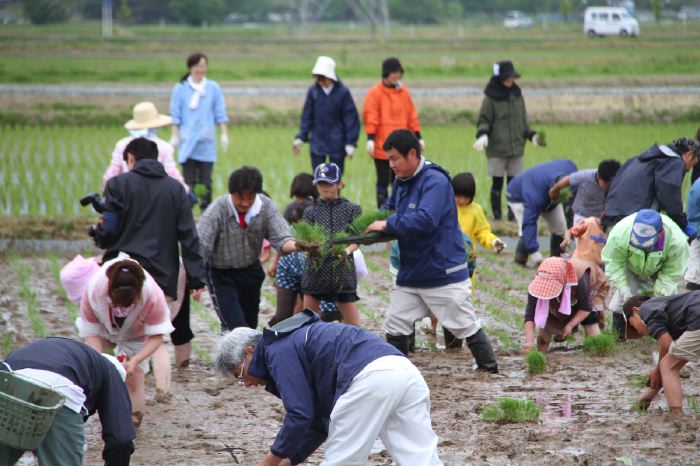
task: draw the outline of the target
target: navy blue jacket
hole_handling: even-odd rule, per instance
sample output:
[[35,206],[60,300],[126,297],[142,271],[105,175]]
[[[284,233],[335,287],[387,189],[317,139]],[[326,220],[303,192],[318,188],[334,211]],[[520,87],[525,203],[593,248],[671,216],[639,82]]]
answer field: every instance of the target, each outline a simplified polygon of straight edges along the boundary
[[685,166],[677,148],[671,144],[661,146],[655,145],[638,156],[631,158],[624,163],[617,173],[611,184],[606,200],[603,222],[604,227],[611,226],[624,217],[640,210],[653,208],[665,212],[683,230],[687,225],[687,218],[683,211],[682,185],[685,174]]
[[459,226],[455,200],[448,171],[426,160],[419,172],[410,178],[403,180],[396,179],[393,184],[392,195],[382,209],[395,211],[387,220],[387,231],[398,238],[400,250],[400,266],[396,283],[401,286],[420,288],[428,288],[441,286],[466,280],[469,276],[466,252],[461,228]]
[[268,380],[265,390],[282,399],[286,412],[285,419],[270,450],[275,455],[290,459],[293,464],[301,463],[323,443],[327,436],[327,425],[332,410],[339,397],[345,393],[355,376],[371,362],[381,357],[391,355],[402,355],[399,351],[370,332],[350,325],[320,322],[318,317],[309,309],[263,331],[263,335],[257,344],[247,374]]
[[534,166],[516,176],[507,186],[507,198],[508,202],[524,204],[524,209],[522,231],[522,238],[528,253],[532,253],[540,249],[537,240],[537,222],[540,214],[550,205],[549,190],[559,179],[578,170],[576,166],[571,160],[555,160]]
[[652,298],[642,303],[639,310],[640,316],[646,325],[650,336],[658,340],[664,333],[668,333],[676,341],[684,332],[700,330],[700,291],[690,291],[682,294]]
[[102,455],[106,466],[128,466],[134,449],[133,441],[136,435],[131,415],[131,404],[128,391],[115,367],[95,350],[84,344],[71,339],[58,337],[38,340],[12,352],[5,360],[13,370],[29,368],[49,371],[61,375],[83,389],[86,399],[84,405],[90,416],[97,412],[102,426],[102,437],[105,443]]
[[305,142],[311,141],[310,149],[311,153],[338,158],[345,157],[345,145],[356,146],[359,135],[360,126],[358,112],[350,92],[339,79],[335,84],[329,95],[326,95],[322,88],[316,83],[309,88],[303,109],[299,134],[295,136]]

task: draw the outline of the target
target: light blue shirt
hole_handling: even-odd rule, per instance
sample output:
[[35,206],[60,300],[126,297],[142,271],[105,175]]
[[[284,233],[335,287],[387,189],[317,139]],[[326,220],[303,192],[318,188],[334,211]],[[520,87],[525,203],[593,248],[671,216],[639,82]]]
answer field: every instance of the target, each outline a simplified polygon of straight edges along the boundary
[[700,178],[693,183],[688,196],[687,215],[689,224],[695,228],[700,231]]
[[216,125],[229,122],[225,102],[219,85],[215,81],[207,80],[204,92],[196,109],[190,109],[189,104],[194,91],[187,81],[179,82],[174,86],[171,99],[170,110],[172,118],[172,124],[179,127],[178,162],[182,164],[190,159],[203,162],[215,162],[217,158]]

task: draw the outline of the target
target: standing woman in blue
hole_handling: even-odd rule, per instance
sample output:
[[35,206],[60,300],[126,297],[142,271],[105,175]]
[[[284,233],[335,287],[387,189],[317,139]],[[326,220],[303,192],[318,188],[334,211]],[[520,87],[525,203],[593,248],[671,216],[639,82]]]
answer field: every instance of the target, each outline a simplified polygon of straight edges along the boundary
[[227,152],[229,144],[227,125],[228,120],[224,98],[219,85],[214,81],[206,79],[208,59],[203,53],[194,53],[187,58],[187,66],[189,70],[174,87],[171,99],[170,110],[172,117],[172,134],[171,145],[178,148],[178,161],[183,167],[183,173],[186,184],[196,193],[195,184],[204,184],[205,192],[199,198],[200,207],[203,212],[211,201],[211,175],[214,163],[217,159],[216,124],[220,129],[220,141],[223,152]]

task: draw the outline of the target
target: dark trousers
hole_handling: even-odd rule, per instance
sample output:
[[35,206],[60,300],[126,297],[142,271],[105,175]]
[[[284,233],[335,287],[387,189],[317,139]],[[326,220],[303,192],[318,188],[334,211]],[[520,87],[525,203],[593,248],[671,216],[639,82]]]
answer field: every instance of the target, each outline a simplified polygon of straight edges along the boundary
[[172,343],[177,346],[185,344],[191,341],[194,337],[190,324],[190,288],[186,286],[185,289],[185,295],[179,311],[172,323],[175,329],[170,335]]
[[245,326],[252,328],[257,328],[261,290],[262,284],[265,278],[265,273],[259,261],[252,265],[241,269],[226,269],[208,268],[208,275],[209,289],[215,309],[221,322],[222,330],[226,331]]
[[389,194],[388,186],[394,181],[394,173],[390,168],[388,160],[374,159],[374,161],[377,179],[376,184],[376,195],[378,208],[381,208],[384,203],[388,200]]
[[324,163],[335,163],[339,167],[341,174],[345,175],[344,166],[345,157],[335,157],[327,155],[323,155],[311,152],[311,157],[312,173],[319,164]]
[[183,175],[185,182],[196,195],[197,193],[195,187],[198,183],[204,186],[205,190],[203,194],[197,196],[199,203],[201,210],[204,211],[211,201],[211,176],[213,168],[213,162],[203,162],[195,160],[187,160],[183,165]]

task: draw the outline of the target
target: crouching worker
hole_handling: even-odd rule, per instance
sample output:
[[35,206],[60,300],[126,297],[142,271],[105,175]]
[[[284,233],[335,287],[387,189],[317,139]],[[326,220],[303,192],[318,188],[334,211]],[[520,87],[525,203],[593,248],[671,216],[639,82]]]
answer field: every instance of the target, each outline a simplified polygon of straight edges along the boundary
[[262,466],[300,464],[325,441],[325,457],[322,466],[366,464],[373,443],[378,435],[397,464],[429,466],[442,465],[437,452],[437,437],[431,426],[429,389],[416,367],[396,349],[368,331],[350,325],[320,322],[316,315],[308,309],[263,331],[240,327],[224,335],[218,346],[216,358],[217,369],[224,375],[242,378],[247,386],[265,386],[267,391],[282,399],[286,412],[284,422],[269,452],[258,464]]
[[646,299],[640,296],[634,296],[624,303],[623,311],[626,321],[626,338],[638,338],[649,335],[658,341],[659,361],[656,367],[650,371],[647,380],[647,387],[636,403],[642,409],[647,409],[659,392],[663,388],[671,414],[682,415],[682,407],[683,399],[680,372],[687,362],[700,360],[700,291],[694,291],[676,295]]
[[525,339],[524,352],[534,348],[535,330],[539,329],[537,337],[537,349],[543,352],[548,350],[552,335],[562,339],[570,335],[579,323],[583,325],[586,336],[599,334],[598,313],[592,310],[590,287],[590,268],[581,267],[577,275],[577,269],[571,261],[562,258],[555,257],[544,260],[539,266],[536,277],[530,283],[528,289],[528,301],[525,313]]
[[[105,443],[102,455],[105,466],[128,466],[134,449],[135,430],[130,418],[131,404],[125,383],[126,371],[113,356],[102,354],[77,341],[65,338],[46,338],[31,343],[11,353],[0,367],[0,371],[11,370],[35,383],[52,387],[64,396],[65,404],[59,409],[43,441],[34,452],[41,465],[82,465],[85,440],[84,423],[90,415],[98,413],[102,429],[102,437]],[[0,464],[11,466],[18,461],[25,452],[0,444]]]

